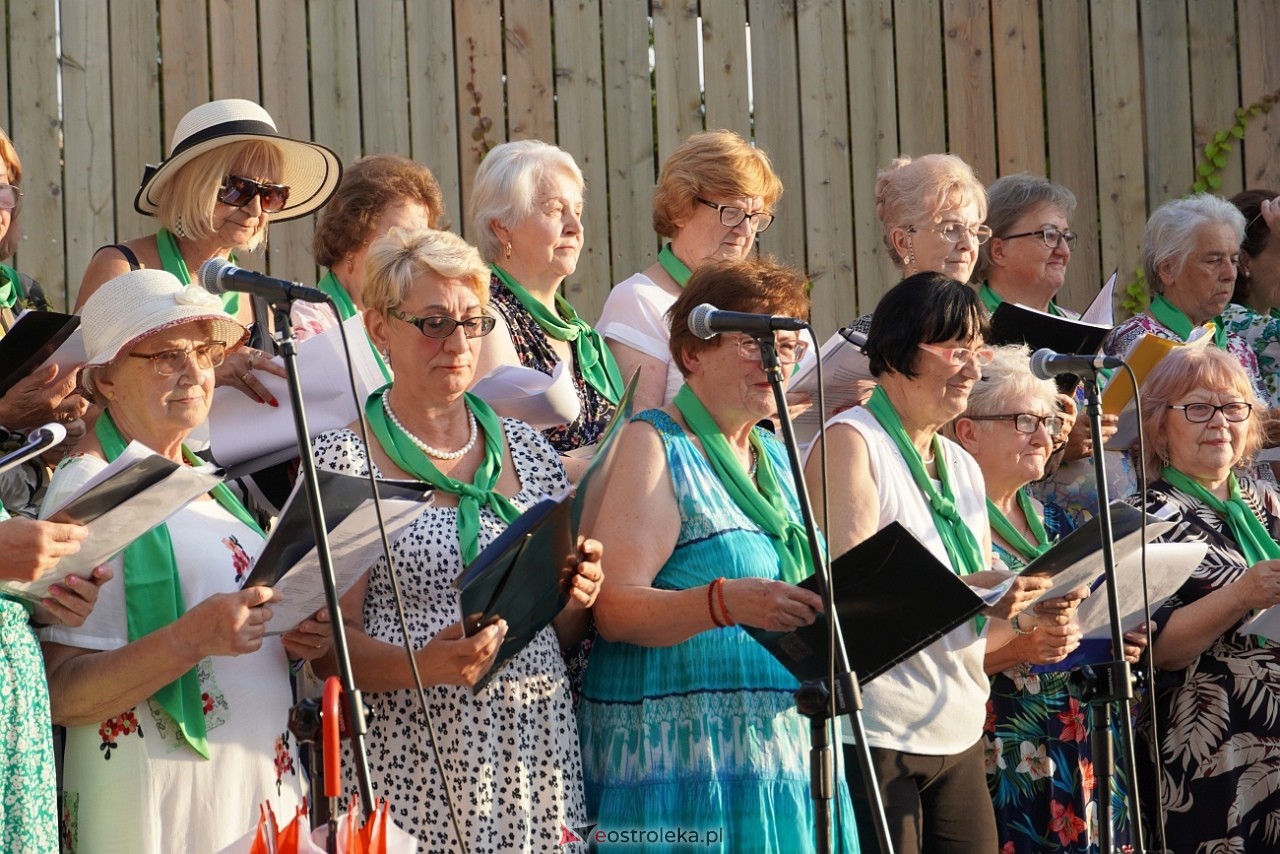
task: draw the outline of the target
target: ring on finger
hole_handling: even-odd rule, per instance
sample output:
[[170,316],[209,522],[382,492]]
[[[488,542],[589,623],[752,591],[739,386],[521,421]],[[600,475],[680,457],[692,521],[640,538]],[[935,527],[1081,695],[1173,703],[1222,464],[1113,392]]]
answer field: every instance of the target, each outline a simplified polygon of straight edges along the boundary
[[241,374],[239,378],[241,382],[247,385],[250,377],[250,373],[246,372]]

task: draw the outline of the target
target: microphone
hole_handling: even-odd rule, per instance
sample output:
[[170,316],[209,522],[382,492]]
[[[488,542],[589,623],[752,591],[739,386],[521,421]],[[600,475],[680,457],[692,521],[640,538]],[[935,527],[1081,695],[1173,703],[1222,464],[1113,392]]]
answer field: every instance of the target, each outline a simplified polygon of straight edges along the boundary
[[272,304],[294,301],[322,303],[328,301],[328,296],[320,290],[237,267],[225,259],[215,257],[204,262],[199,269],[200,284],[211,293],[217,295],[229,292],[244,293],[259,297]]
[[1059,354],[1048,348],[1042,348],[1034,352],[1030,358],[1030,370],[1038,379],[1053,379],[1057,376],[1068,374],[1080,375],[1087,373],[1096,373],[1099,369],[1123,367],[1125,363],[1121,358],[1100,354]]
[[688,323],[690,331],[700,339],[709,339],[723,332],[741,332],[753,335],[766,335],[778,330],[795,331],[803,330],[807,325],[806,321],[792,317],[725,311],[718,309],[706,302],[693,309],[689,316]]
[[64,441],[68,435],[66,429],[61,423],[48,423],[28,434],[26,444],[6,455],[0,458],[0,474],[40,454]]

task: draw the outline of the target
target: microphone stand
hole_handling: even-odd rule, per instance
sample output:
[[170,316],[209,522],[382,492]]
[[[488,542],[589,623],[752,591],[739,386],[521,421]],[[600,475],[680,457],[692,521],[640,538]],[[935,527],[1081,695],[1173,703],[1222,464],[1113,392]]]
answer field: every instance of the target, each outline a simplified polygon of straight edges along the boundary
[[340,605],[328,536],[323,513],[317,472],[314,459],[310,451],[310,441],[297,366],[297,346],[294,339],[288,300],[272,301],[275,325],[280,337],[279,347],[287,372],[290,399],[300,454],[300,476],[303,480],[324,590],[333,636],[333,649],[347,706],[344,711],[346,728],[351,739],[364,819],[369,820],[373,810],[373,796],[365,740],[367,729],[363,700],[355,686]]
[[1098,375],[1097,369],[1088,369],[1082,379],[1085,390],[1094,451],[1093,455],[1099,507],[1098,515],[1112,638],[1112,661],[1084,670],[1089,689],[1088,703],[1093,709],[1090,738],[1092,761],[1097,785],[1095,791],[1098,805],[1099,849],[1102,854],[1116,853],[1112,820],[1112,792],[1114,784],[1115,760],[1112,733],[1112,704],[1117,703],[1121,706],[1120,724],[1125,763],[1128,771],[1131,825],[1137,850],[1144,850],[1144,837],[1136,772],[1137,765],[1132,715],[1134,681],[1130,666],[1123,656],[1123,636],[1118,601],[1109,494],[1105,473]]
[[[763,366],[773,391],[780,426],[786,447],[810,551],[818,578],[825,611],[835,630],[836,696],[846,710],[854,732],[858,759],[881,850],[885,854],[894,854],[883,804],[877,783],[862,718],[862,702],[858,680],[850,667],[833,599],[829,564],[820,545],[797,443],[784,392],[782,367],[778,358],[773,332],[753,336],[759,345]],[[815,812],[816,850],[821,854],[835,851],[831,803],[835,793],[834,756],[827,723],[831,716],[829,689],[822,681],[805,683],[796,693],[797,710],[810,719],[811,737],[810,764],[810,790]]]

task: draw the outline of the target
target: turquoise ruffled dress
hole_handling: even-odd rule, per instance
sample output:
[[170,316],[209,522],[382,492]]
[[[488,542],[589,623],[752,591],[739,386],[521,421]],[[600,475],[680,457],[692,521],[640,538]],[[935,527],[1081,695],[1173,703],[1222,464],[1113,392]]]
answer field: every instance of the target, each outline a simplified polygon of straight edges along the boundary
[[[795,677],[739,627],[707,630],[677,645],[660,649],[598,640],[585,679],[579,718],[588,811],[601,850],[611,850],[611,842],[628,851],[808,852],[815,850],[809,783],[809,722],[794,710]],[[635,416],[653,425],[662,436],[682,521],[676,549],[653,581],[654,588],[677,590],[703,586],[717,578],[780,577],[779,563],[769,538],[736,506],[693,441],[668,415],[656,409]],[[841,822],[836,851],[859,852],[852,810],[843,778],[839,784]],[[766,433],[765,448],[792,499],[793,516],[798,517],[785,449]]]

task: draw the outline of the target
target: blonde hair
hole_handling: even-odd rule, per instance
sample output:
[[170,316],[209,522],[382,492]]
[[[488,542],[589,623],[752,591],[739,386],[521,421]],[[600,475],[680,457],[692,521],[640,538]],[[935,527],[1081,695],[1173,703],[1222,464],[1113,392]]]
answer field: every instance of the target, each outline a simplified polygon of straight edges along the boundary
[[1176,348],[1151,371],[1142,385],[1143,428],[1145,439],[1144,463],[1149,481],[1158,478],[1168,456],[1168,443],[1164,428],[1168,418],[1185,416],[1168,408],[1193,390],[1202,389],[1224,393],[1234,393],[1240,400],[1254,404],[1254,409],[1247,422],[1248,427],[1240,457],[1236,464],[1250,460],[1265,444],[1265,428],[1260,414],[1266,407],[1258,400],[1250,378],[1241,364],[1225,351],[1209,346]]
[[[246,176],[277,180],[283,172],[283,152],[270,141],[249,140],[228,143],[194,157],[180,168],[165,184],[159,195],[156,216],[169,231],[199,240],[214,234],[213,218],[219,190],[225,177],[235,171]],[[268,227],[265,223],[242,249],[254,250],[266,241]],[[269,220],[270,214],[263,214]]]
[[475,247],[453,233],[421,227],[393,228],[384,236],[373,241],[366,256],[363,301],[368,309],[383,313],[401,303],[416,280],[427,272],[442,278],[460,280],[470,287],[483,305],[488,304],[490,277],[490,270]]
[[882,224],[883,241],[893,262],[901,267],[905,262],[893,243],[892,230],[920,220],[941,222],[943,212],[955,210],[971,202],[976,203],[979,222],[985,221],[987,214],[987,196],[985,188],[964,160],[953,154],[929,154],[916,159],[906,156],[895,159],[888,168],[878,172],[875,186],[876,214]]
[[[22,237],[22,230],[19,224],[19,213],[21,209],[21,198],[10,214],[10,222],[8,230],[0,238],[0,261],[7,260],[15,254]],[[20,187],[22,178],[21,162],[14,145],[4,130],[0,128],[0,158],[4,163],[10,176],[10,183]]]
[[783,193],[783,184],[774,171],[766,153],[748,142],[735,132],[721,129],[693,134],[670,154],[664,164],[653,194],[653,230],[663,237],[674,238],[679,230],[674,220],[688,216],[698,196],[737,197],[761,197],[765,210],[771,212]]
[[488,263],[500,259],[504,245],[493,231],[493,221],[508,229],[516,227],[535,211],[537,188],[546,175],[558,173],[570,178],[581,191],[586,184],[580,169],[571,155],[556,146],[537,140],[522,140],[500,144],[490,150],[476,172],[471,200],[471,221],[480,254]]

